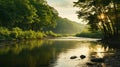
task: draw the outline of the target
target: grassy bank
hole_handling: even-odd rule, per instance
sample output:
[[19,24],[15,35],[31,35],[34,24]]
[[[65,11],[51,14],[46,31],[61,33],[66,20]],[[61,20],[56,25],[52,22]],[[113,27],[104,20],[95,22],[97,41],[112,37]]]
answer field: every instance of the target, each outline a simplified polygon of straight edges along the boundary
[[0,40],[20,40],[33,39],[42,39],[46,37],[56,37],[61,36],[61,35],[53,33],[52,31],[42,32],[38,31],[40,32],[37,32],[30,30],[23,31],[23,30],[17,27],[12,29],[13,30],[9,30],[6,28],[1,27],[0,30]]
[[101,38],[102,37],[101,33],[89,33],[83,32],[75,35],[78,37],[82,37],[95,38]]

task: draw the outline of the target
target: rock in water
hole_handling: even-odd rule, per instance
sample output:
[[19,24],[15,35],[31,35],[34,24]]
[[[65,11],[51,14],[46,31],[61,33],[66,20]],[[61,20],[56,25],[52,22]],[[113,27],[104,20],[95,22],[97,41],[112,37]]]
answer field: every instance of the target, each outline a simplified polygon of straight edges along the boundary
[[91,66],[96,65],[93,63],[87,62],[86,65]]
[[70,59],[74,59],[78,57],[76,56],[71,56]]
[[81,55],[80,58],[83,59],[87,57],[85,55]]
[[90,60],[93,62],[96,62],[101,63],[105,61],[103,58],[95,58]]

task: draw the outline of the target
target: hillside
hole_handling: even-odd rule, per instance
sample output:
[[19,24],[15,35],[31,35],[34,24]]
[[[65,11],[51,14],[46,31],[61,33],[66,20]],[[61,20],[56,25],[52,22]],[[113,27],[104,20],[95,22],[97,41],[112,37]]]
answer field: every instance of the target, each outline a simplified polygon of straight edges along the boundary
[[81,32],[82,28],[83,30],[83,25],[79,23],[72,21],[68,20],[70,19],[64,18],[59,17],[56,22],[57,23],[56,27],[51,30],[54,32],[60,34],[75,34]]

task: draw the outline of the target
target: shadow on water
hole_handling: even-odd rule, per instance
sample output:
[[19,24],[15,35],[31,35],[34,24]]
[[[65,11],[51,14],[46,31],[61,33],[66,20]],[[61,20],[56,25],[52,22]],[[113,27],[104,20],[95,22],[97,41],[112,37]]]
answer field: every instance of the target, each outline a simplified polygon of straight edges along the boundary
[[100,42],[104,47],[109,46],[111,48],[120,49],[120,41],[116,41],[112,40],[114,41],[111,40],[109,41],[97,41]]
[[107,57],[107,55],[104,57],[106,60],[105,64],[106,62],[106,67],[120,67],[120,41],[112,40],[114,41],[111,40],[109,41],[99,41],[103,47],[112,49],[113,50],[115,51],[113,52],[106,52],[109,53],[114,53],[112,55],[108,55]]
[[[108,45],[104,44],[94,41],[88,41],[70,40],[34,40],[30,41],[26,41],[14,42],[0,43],[0,66],[5,67],[94,67],[92,66],[97,67],[120,67],[120,50]],[[93,65],[87,65],[88,62],[92,63],[91,62],[90,60],[93,58],[104,58],[105,60],[105,62],[100,63],[96,63]],[[84,55],[87,57],[84,59],[80,59],[80,55]],[[76,56],[76,59],[70,59],[71,56]],[[116,64],[117,62],[117,66]]]

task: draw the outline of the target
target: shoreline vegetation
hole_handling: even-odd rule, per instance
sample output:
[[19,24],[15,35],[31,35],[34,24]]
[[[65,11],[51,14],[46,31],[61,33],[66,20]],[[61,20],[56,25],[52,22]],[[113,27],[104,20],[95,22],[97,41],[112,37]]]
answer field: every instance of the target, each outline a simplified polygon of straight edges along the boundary
[[3,41],[13,41],[26,40],[37,40],[41,39],[39,40],[44,39],[52,38],[61,37],[73,36],[76,34],[61,34],[55,33],[51,31],[47,31],[41,32],[40,31],[36,32],[32,30],[27,30],[25,31],[17,27],[12,29],[13,30],[8,30],[7,28],[1,27],[0,28],[0,42]]
[[27,40],[40,39],[46,38],[49,37],[47,38],[52,37],[58,37],[62,36],[59,34],[55,34],[55,33],[51,31],[41,32],[40,31],[36,32],[32,30],[23,31],[23,30],[17,27],[12,29],[11,31],[6,28],[1,27],[0,30],[0,39],[1,41],[6,40]]
[[79,37],[83,37],[87,38],[85,37],[90,38],[101,38],[99,41],[98,39],[98,42],[111,45],[115,44],[116,45],[120,44],[119,42],[120,40],[115,41],[117,40],[106,40],[102,39],[102,35],[102,33],[98,32],[92,32],[88,31],[88,28],[86,32],[86,30],[83,30],[83,32],[76,34],[57,34],[51,31],[41,32],[40,31],[36,32],[32,30],[28,30],[24,31],[21,29],[17,27],[12,29],[13,30],[8,30],[7,28],[1,27],[0,28],[0,42],[5,42],[14,41],[18,42],[16,41],[32,40],[41,40],[50,38],[65,37],[70,36]]
[[101,32],[99,31],[92,31],[90,30],[90,26],[89,25],[85,25],[84,30],[83,28],[82,32],[76,34],[75,36],[79,37],[83,37],[94,38],[103,38],[103,36]]
[[81,32],[83,33],[79,33],[74,36],[81,37],[93,38],[102,38],[103,37],[101,33],[99,32],[92,32],[94,33],[90,32]]

